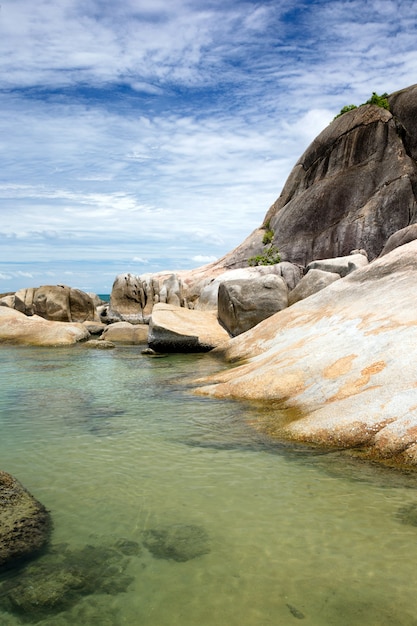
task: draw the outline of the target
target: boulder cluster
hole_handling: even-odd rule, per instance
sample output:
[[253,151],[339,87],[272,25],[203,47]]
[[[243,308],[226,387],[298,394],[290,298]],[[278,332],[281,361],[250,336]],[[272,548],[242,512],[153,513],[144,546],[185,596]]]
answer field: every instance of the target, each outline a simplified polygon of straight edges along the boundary
[[[23,290],[0,298],[0,340],[47,345],[83,342],[92,347],[111,347],[120,342],[146,345],[158,352],[209,351],[242,364],[201,383],[201,394],[271,402],[271,419],[266,428],[270,433],[326,445],[363,447],[379,458],[417,465],[417,368],[411,347],[417,339],[414,289],[417,259],[417,84],[388,96],[389,110],[370,103],[338,116],[310,145],[293,169],[277,201],[270,207],[261,226],[236,248],[214,263],[189,271],[156,273],[137,276],[126,272],[115,278],[109,304],[67,286],[48,286]],[[264,252],[267,245],[280,252],[280,262],[269,265],[272,257]]]

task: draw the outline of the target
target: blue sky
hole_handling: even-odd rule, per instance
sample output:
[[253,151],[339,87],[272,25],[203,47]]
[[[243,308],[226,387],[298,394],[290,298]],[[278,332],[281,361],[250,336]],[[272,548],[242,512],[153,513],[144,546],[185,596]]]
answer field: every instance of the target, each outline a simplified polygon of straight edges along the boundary
[[109,293],[115,276],[125,271],[136,274],[197,267],[230,251],[261,223],[268,208],[277,197],[291,169],[305,148],[345,104],[360,104],[374,92],[391,92],[417,83],[417,0],[272,0],[268,1],[212,0],[0,0],[0,293],[43,284],[64,283],[90,292]]

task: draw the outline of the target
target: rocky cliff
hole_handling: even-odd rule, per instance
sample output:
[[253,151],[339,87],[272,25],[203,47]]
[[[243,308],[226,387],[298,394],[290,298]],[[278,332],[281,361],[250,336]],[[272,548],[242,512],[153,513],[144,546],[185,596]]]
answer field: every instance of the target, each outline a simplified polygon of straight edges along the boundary
[[395,232],[417,221],[417,84],[389,96],[390,112],[375,105],[363,105],[338,117],[313,141],[295,165],[279,197],[268,211],[260,228],[255,230],[243,243],[210,267],[234,268],[246,264],[248,257],[261,253],[263,236],[268,226],[274,233],[273,243],[279,248],[281,259],[306,266],[311,260],[347,255],[354,249],[365,249],[370,260],[378,256],[388,238]]

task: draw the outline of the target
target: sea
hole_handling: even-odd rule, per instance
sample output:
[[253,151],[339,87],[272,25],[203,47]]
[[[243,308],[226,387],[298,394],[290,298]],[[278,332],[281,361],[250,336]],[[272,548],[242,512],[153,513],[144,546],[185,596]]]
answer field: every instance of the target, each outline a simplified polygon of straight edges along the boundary
[[297,626],[415,626],[417,622],[417,479],[415,473],[405,473],[360,460],[340,450],[322,450],[269,439],[254,427],[261,412],[276,409],[208,398],[195,393],[196,380],[225,366],[209,354],[151,356],[142,354],[141,346],[119,346],[112,350],[93,350],[81,345],[58,348],[47,348],[1,345],[0,350],[0,468],[14,475],[50,512],[53,528],[49,545],[38,558],[0,575],[0,626],[33,623],[50,626]]

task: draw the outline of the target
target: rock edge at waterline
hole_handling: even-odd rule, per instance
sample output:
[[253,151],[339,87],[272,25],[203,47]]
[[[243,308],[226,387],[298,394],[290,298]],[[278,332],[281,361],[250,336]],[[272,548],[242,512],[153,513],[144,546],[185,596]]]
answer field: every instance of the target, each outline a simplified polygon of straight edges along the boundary
[[363,447],[374,457],[408,465],[417,465],[417,362],[414,351],[417,340],[416,278],[417,274],[417,240],[398,248],[313,295],[274,315],[245,333],[230,340],[217,352],[230,361],[238,361],[242,364],[201,381],[199,393],[212,396],[270,403],[270,412],[262,411],[256,427],[276,436],[328,446],[346,447]]
[[22,560],[35,555],[42,549],[49,539],[51,528],[51,521],[50,516],[44,506],[40,503],[21,485],[19,481],[6,472],[0,470],[0,569],[13,567]]

